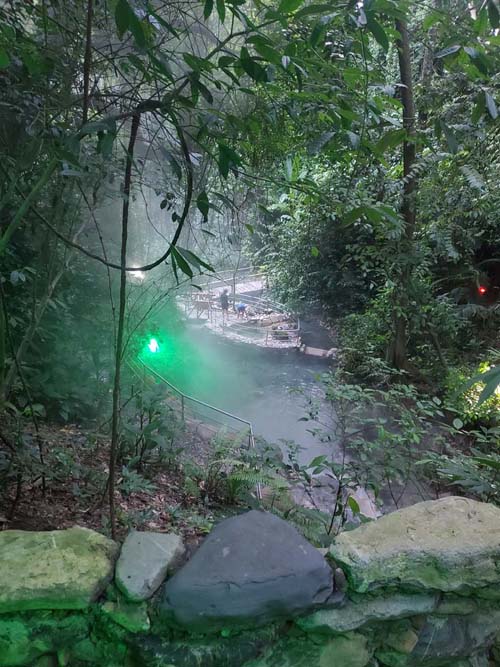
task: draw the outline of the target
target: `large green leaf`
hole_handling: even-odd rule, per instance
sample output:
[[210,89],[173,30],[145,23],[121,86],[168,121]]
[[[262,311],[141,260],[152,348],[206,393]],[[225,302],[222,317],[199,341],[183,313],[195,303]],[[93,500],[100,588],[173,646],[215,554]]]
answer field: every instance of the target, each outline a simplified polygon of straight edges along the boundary
[[118,0],[115,10],[115,20],[119,37],[121,38],[128,29],[132,34],[137,45],[142,48],[146,45],[146,35],[142,24],[127,0]]
[[494,394],[497,388],[500,384],[500,366],[495,366],[487,371],[476,375],[469,379],[462,387],[462,391],[465,392],[477,383],[484,383],[485,385],[479,397],[477,405],[479,406]]
[[395,147],[403,142],[406,136],[406,130],[402,128],[390,130],[385,133],[375,146],[375,152],[382,154],[387,150]]
[[176,246],[177,251],[179,252],[190,265],[195,267],[200,270],[205,269],[213,273],[215,270],[212,266],[197,256],[196,254],[189,250]]
[[207,194],[204,189],[197,197],[197,208],[199,209],[203,216],[204,221],[206,222],[210,206]]
[[304,0],[281,0],[278,8],[278,12],[285,14],[287,14],[295,11],[303,4]]
[[0,48],[0,68],[7,68],[10,62],[10,58],[5,50]]
[[367,27],[370,31],[376,40],[382,47],[384,51],[388,51],[389,47],[389,40],[387,35],[384,29],[380,23],[372,16],[368,16]]
[[194,274],[189,264],[178,249],[174,246],[171,246],[171,253],[179,269],[186,275],[191,279],[194,275]]
[[206,21],[210,16],[213,10],[214,4],[214,0],[205,0],[204,9],[204,17]]
[[250,55],[247,49],[243,47],[240,54],[240,64],[243,69],[251,78],[257,82],[263,82],[267,81],[267,74],[266,69],[254,60]]
[[491,26],[496,31],[500,26],[500,11],[498,6],[496,0],[488,0],[488,14]]

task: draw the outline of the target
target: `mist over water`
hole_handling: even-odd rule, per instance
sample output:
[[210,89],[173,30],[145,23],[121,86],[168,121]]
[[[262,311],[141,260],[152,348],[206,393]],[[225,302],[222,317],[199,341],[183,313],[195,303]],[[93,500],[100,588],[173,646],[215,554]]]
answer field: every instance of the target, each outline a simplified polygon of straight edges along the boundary
[[324,359],[306,356],[294,349],[277,349],[260,347],[232,341],[208,331],[202,324],[177,323],[174,329],[165,322],[159,328],[162,351],[160,355],[151,355],[145,361],[185,393],[251,422],[255,433],[268,441],[277,443],[281,440],[292,440],[305,449],[298,457],[304,464],[320,453],[331,454],[331,445],[319,442],[309,431],[313,426],[312,422],[299,421],[306,413],[305,403],[308,396],[320,396],[318,376],[329,369],[330,363]]

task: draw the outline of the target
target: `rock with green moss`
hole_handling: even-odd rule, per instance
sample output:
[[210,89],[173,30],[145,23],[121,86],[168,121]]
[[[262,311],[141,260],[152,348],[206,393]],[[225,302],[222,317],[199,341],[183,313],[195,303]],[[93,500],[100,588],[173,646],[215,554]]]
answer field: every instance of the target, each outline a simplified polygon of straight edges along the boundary
[[150,667],[240,667],[252,658],[260,653],[277,638],[277,627],[270,626],[269,628],[248,632],[233,634],[225,632],[217,637],[191,638],[184,640],[179,639],[170,641],[151,635],[137,636],[130,640],[132,664]]
[[304,637],[297,637],[284,640],[262,657],[248,663],[243,667],[366,667],[371,659],[371,652],[368,646],[367,638],[360,634],[354,633],[344,635],[318,643]]
[[297,623],[301,629],[307,632],[314,632],[328,634],[336,634],[357,629],[370,622],[402,618],[431,612],[436,608],[439,596],[431,594],[389,594],[365,599],[356,602],[349,600],[341,607],[333,609],[321,609],[311,615],[297,619]]
[[331,548],[331,555],[346,573],[352,591],[365,592],[388,586],[410,589],[431,589],[450,592],[471,593],[483,587],[497,587],[500,582],[500,508],[484,503],[459,497],[449,497],[440,500],[423,502],[395,512],[349,532],[342,533]]
[[500,624],[500,612],[491,612],[468,616],[453,616],[447,617],[429,616],[420,624],[401,623],[387,628],[381,635],[383,645],[375,654],[382,664],[391,667],[439,667],[443,665],[455,666],[461,660],[479,661],[478,657],[486,654],[492,646]]
[[13,616],[0,616],[0,667],[15,667],[25,665],[46,654],[56,653],[63,650],[89,635],[89,622],[87,617],[81,614],[65,614],[61,612],[40,612],[38,613],[26,613]]
[[100,595],[113,575],[114,560],[117,554],[118,545],[97,532],[83,528],[75,527],[67,530],[42,532],[16,531],[0,531],[0,613],[45,609],[84,609]]
[[131,633],[147,632],[151,626],[146,603],[131,603],[123,599],[118,599],[116,602],[108,601],[101,608],[102,612],[109,617],[116,623]]

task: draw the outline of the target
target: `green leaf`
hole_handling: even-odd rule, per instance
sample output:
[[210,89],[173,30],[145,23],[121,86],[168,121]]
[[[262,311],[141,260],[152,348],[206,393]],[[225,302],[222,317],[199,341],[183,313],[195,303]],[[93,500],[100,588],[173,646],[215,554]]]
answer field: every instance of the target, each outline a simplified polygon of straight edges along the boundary
[[359,219],[365,212],[365,206],[359,206],[352,209],[342,216],[342,220],[343,224],[349,224]]
[[478,400],[477,406],[479,406],[489,398],[496,390],[500,383],[500,366],[495,366],[487,371],[476,375],[471,378],[466,382],[464,384],[462,388],[462,392],[465,392],[477,383],[485,383],[485,386]]
[[99,132],[98,139],[97,150],[105,159],[109,159],[112,154],[113,145],[116,138],[116,134],[111,132],[105,132],[107,133]]
[[471,60],[473,64],[482,74],[487,75],[490,68],[490,64],[488,60],[485,55],[476,49],[471,47],[464,47],[464,52],[468,55]]
[[353,496],[349,496],[347,503],[349,507],[351,510],[355,515],[360,514],[360,508],[358,503]]
[[182,56],[184,60],[194,72],[210,71],[214,68],[211,62],[207,60],[194,55],[190,53],[184,52]]
[[367,27],[373,35],[375,39],[386,52],[388,51],[389,47],[389,40],[385,31],[381,24],[372,17],[370,16],[367,22]]
[[251,224],[245,223],[245,226],[248,231],[250,234],[254,234],[255,233],[255,229],[254,228]]
[[121,40],[126,31],[129,30],[132,34],[137,45],[142,48],[146,45],[146,37],[142,23],[138,18],[127,0],[118,0],[115,10],[115,20],[118,34]]
[[218,147],[219,149],[219,156],[218,160],[219,170],[221,174],[224,178],[228,178],[229,170],[238,166],[241,165],[241,159],[235,151],[231,148],[225,144],[220,143]]
[[189,264],[175,246],[171,246],[171,254],[175,261],[179,269],[186,275],[190,278],[193,278],[194,274]]
[[259,37],[249,40],[258,54],[268,61],[276,65],[281,65],[281,54],[273,48],[263,39]]
[[224,23],[226,13],[225,4],[224,0],[216,0],[216,6],[218,15],[221,22],[222,23]]
[[375,146],[375,151],[380,154],[384,153],[387,150],[395,147],[403,142],[406,136],[406,130],[402,128],[390,130],[383,135],[383,137],[379,140]]
[[9,56],[5,50],[4,49],[0,49],[0,68],[6,68],[10,64],[10,60]]
[[311,15],[326,14],[329,12],[331,12],[332,6],[328,4],[316,4],[305,7],[296,13],[295,18],[300,18]]
[[164,147],[161,147],[160,149],[162,153],[169,163],[178,179],[180,180],[182,176],[182,169],[180,165],[171,152]]
[[303,4],[304,0],[281,0],[278,9],[279,13],[287,14],[295,11]]
[[434,58],[444,58],[452,54],[456,53],[461,49],[461,45],[452,45],[454,46],[449,46],[435,54]]
[[317,257],[320,255],[320,251],[319,250],[316,246],[312,246],[311,249],[311,254],[313,257]]
[[440,120],[440,125],[443,132],[445,136],[448,147],[450,152],[454,154],[458,152],[459,148],[458,142],[453,131],[451,129],[443,120]]
[[472,112],[471,117],[471,121],[476,124],[481,118],[485,111],[485,94],[482,90],[477,97],[477,100]]
[[463,428],[464,424],[462,420],[458,418],[455,418],[453,421],[453,427],[457,430],[459,430]]
[[484,465],[491,468],[495,470],[500,470],[500,461],[491,458],[481,457],[473,457],[473,460],[477,463]]
[[310,36],[309,41],[312,46],[316,46],[320,40],[322,35],[324,34],[328,26],[323,20],[319,20],[314,27],[312,31]]
[[487,8],[491,27],[495,30],[500,27],[500,11],[496,4],[495,0],[489,0]]
[[191,251],[180,247],[176,246],[177,251],[182,255],[187,262],[201,271],[202,268],[206,269],[211,272],[214,272],[215,270],[212,266],[204,261]]
[[208,214],[210,206],[207,194],[205,190],[198,195],[197,200],[197,207],[200,211],[202,213],[204,222],[206,222],[208,218]]
[[210,16],[213,10],[214,4],[214,0],[205,0],[204,9],[204,17],[206,21]]
[[203,97],[209,104],[213,104],[214,99],[210,91],[202,82],[198,80],[197,85],[198,89]]
[[128,29],[130,24],[132,11],[127,1],[128,0],[118,0],[115,10],[115,24],[116,22],[118,36],[122,39],[123,35]]
[[442,19],[442,15],[436,12],[429,12],[423,21],[422,26],[425,31],[427,31],[434,25]]
[[247,49],[243,47],[240,54],[240,64],[243,69],[251,78],[257,82],[264,82],[268,79],[266,70],[253,59],[250,55]]
[[498,110],[494,99],[489,93],[485,91],[484,95],[485,97],[485,103],[487,108],[490,115],[494,120],[497,119],[498,115]]

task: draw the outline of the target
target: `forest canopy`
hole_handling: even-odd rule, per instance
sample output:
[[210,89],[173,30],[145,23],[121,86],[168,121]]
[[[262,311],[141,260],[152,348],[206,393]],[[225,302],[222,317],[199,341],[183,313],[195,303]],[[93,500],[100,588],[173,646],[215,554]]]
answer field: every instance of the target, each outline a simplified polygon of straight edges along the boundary
[[[47,476],[38,426],[45,421],[104,424],[109,437],[106,489],[114,532],[116,472],[124,462],[124,406],[129,398],[128,362],[153,330],[159,313],[178,327],[175,297],[204,276],[249,265],[264,273],[272,293],[288,310],[320,319],[337,337],[339,379],[387,392],[400,383],[449,403],[448,419],[461,427],[493,429],[482,452],[498,454],[498,353],[500,314],[500,129],[500,6],[497,0],[375,0],[317,3],[312,0],[171,2],[139,0],[8,0],[0,6],[0,404],[5,424],[0,430],[5,453],[0,463],[0,476],[11,499],[28,479]],[[32,420],[37,434],[36,457],[23,446],[22,424]],[[463,436],[476,447],[477,437]]]

